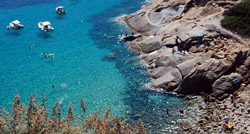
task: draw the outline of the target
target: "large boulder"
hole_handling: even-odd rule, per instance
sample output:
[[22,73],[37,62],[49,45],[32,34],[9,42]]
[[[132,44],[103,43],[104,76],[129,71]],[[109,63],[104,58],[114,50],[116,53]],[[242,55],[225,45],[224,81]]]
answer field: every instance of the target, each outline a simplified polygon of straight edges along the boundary
[[149,21],[148,20],[147,14],[146,10],[142,9],[130,15],[123,17],[123,19],[127,24],[130,28],[139,33],[143,33],[149,31],[154,28],[156,27],[152,25],[151,25]]
[[188,57],[186,57],[180,54],[177,54],[173,55],[167,55],[158,57],[155,62],[157,67],[163,66],[167,67],[169,66],[174,67],[179,64],[187,60]]
[[178,93],[187,94],[191,94],[205,92],[211,92],[212,88],[212,86],[211,86],[214,81],[220,77],[231,68],[233,64],[229,61],[225,59],[222,59],[218,60],[213,58],[206,61],[202,64],[192,69],[184,78],[182,82],[175,91]]
[[175,46],[176,44],[176,37],[172,36],[171,36],[167,38],[164,38],[163,43],[164,46]]
[[196,58],[190,59],[181,63],[177,65],[177,67],[180,71],[182,75],[182,76],[186,76],[194,67],[199,61],[200,63],[200,58],[198,57]]
[[151,74],[152,77],[156,79],[162,76],[168,72],[168,71],[172,69],[172,67],[160,67],[153,69],[153,70]]
[[[214,82],[212,86],[213,90],[212,88],[212,93],[211,95],[216,98],[221,97],[221,96],[226,97],[228,96],[223,96],[225,93],[231,93],[236,90],[236,86],[237,82],[234,82],[234,79],[238,78],[239,79],[238,83],[242,78],[241,75],[240,75],[237,73],[233,73],[229,75],[225,75],[221,77]],[[219,99],[223,99],[225,98],[221,98]]]
[[192,129],[192,125],[189,121],[185,121],[181,123],[180,128],[181,128],[186,131]]
[[236,63],[240,64],[246,60],[250,55],[250,48],[245,48],[240,51],[238,52],[240,53],[235,52],[237,53],[236,62]]
[[150,53],[151,52],[159,49],[163,46],[162,42],[162,38],[160,37],[148,37],[139,44],[138,44],[141,48],[142,52],[146,53]]
[[152,82],[153,87],[160,88],[162,88],[168,91],[172,91],[173,90],[180,84],[182,80],[182,76],[179,70],[175,68],[170,69],[169,71],[159,78]]

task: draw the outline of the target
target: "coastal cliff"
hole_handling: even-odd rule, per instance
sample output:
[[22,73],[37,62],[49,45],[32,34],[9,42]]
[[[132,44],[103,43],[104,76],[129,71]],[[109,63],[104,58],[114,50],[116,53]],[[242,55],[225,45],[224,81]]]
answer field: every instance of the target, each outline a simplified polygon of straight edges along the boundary
[[[142,53],[141,58],[148,67],[148,71],[154,80],[148,85],[153,88],[160,88],[169,91],[187,95],[203,95],[206,102],[210,101],[211,103],[207,104],[206,108],[202,107],[201,110],[206,111],[208,118],[206,121],[200,120],[200,123],[211,128],[202,127],[197,121],[197,126],[202,129],[189,131],[196,133],[202,132],[213,133],[217,133],[218,128],[222,127],[223,121],[235,118],[231,112],[224,118],[222,113],[219,114],[223,117],[219,117],[213,112],[211,112],[210,104],[212,108],[226,111],[235,111],[241,109],[241,115],[245,115],[243,119],[249,119],[249,111],[250,99],[249,95],[243,93],[249,93],[250,89],[250,47],[249,38],[244,38],[226,29],[221,26],[221,21],[224,17],[224,12],[235,5],[240,3],[241,0],[214,1],[204,0],[152,0],[147,6],[143,6],[140,10],[124,17],[122,19],[135,34],[125,38],[125,40],[129,38],[128,43],[132,49]],[[235,132],[250,132],[249,124],[240,124],[243,126],[237,126],[237,121],[234,121],[235,128]],[[236,106],[238,101],[243,99],[245,103],[239,103],[240,106]],[[211,125],[212,123],[217,123],[217,125]],[[228,106],[224,109],[224,104]],[[231,95],[231,101],[228,99]],[[182,128],[179,132],[184,131]],[[205,118],[201,116],[200,118]]]

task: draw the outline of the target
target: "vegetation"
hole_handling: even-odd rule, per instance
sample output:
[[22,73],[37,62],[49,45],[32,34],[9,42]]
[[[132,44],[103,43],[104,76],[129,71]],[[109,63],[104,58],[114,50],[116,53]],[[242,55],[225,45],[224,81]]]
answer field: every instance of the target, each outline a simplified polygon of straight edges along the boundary
[[0,130],[1,134],[3,133],[23,134],[29,133],[30,134],[60,133],[61,134],[88,133],[99,134],[142,134],[146,133],[143,122],[140,120],[132,126],[127,123],[127,119],[122,121],[118,116],[112,117],[108,114],[111,112],[111,108],[105,112],[104,116],[100,116],[100,110],[91,115],[85,116],[86,106],[83,99],[81,97],[81,104],[80,106],[82,110],[83,114],[78,117],[73,114],[72,103],[69,104],[68,111],[65,118],[62,117],[62,111],[58,100],[54,105],[52,112],[48,112],[49,108],[50,107],[46,107],[46,99],[42,93],[42,95],[40,104],[37,101],[37,96],[33,97],[32,94],[28,103],[28,107],[25,106],[24,103],[20,103],[20,98],[17,93],[14,99],[14,102],[11,103],[12,107],[10,114],[4,107],[0,112]]
[[250,0],[246,0],[234,6],[228,10],[224,13],[225,17],[221,22],[222,26],[234,32],[235,32],[240,35],[246,37],[250,37],[250,4]]

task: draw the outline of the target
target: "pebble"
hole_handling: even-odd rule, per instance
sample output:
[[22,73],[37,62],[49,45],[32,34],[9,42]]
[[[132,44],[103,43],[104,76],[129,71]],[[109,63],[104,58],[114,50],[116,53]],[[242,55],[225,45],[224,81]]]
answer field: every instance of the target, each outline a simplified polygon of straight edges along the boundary
[[195,117],[197,120],[195,124],[190,133],[200,133],[204,134],[207,133],[211,134],[215,134],[219,133],[219,129],[223,126],[226,120],[228,120],[230,125],[231,123],[234,127],[233,133],[237,132],[237,133],[241,134],[248,132],[250,132],[250,109],[246,103],[250,104],[250,102],[245,101],[246,104],[238,103],[236,103],[236,107],[232,106],[234,105],[230,103],[230,98],[228,98],[223,101],[218,101],[214,103],[208,103],[207,105],[201,104],[199,104],[198,108],[199,108],[194,115],[196,115],[196,117]]

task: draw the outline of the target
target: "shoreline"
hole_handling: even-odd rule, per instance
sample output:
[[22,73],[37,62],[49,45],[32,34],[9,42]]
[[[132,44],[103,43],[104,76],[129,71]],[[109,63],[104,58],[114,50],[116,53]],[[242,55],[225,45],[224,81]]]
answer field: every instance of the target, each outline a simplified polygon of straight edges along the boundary
[[[122,18],[122,19],[135,34],[124,38],[131,49],[141,53],[139,57],[147,67],[150,75],[153,80],[149,86],[152,88],[159,88],[169,92],[174,92],[186,95],[190,94],[204,96],[206,103],[199,103],[198,107],[198,118],[196,122],[185,121],[181,123],[178,133],[190,132],[191,133],[222,133],[221,129],[225,120],[228,120],[235,128],[232,132],[250,132],[250,124],[247,123],[249,116],[249,107],[250,97],[243,93],[249,93],[250,88],[249,81],[250,72],[245,71],[249,66],[250,44],[248,43],[249,39],[245,39],[221,27],[220,20],[223,19],[223,12],[237,3],[241,2],[241,0],[233,2],[229,1],[220,2],[214,1],[201,1],[200,3],[188,0],[180,0],[176,1],[172,0],[167,1],[157,0],[152,0],[150,4],[135,12]],[[198,45],[188,44],[194,38],[197,33],[203,33],[202,41]],[[238,120],[234,120],[233,118],[244,120],[243,124]],[[218,108],[221,112],[211,112]],[[187,49],[183,47],[184,44],[189,45]],[[238,96],[234,99],[229,100],[232,96]],[[235,111],[240,112],[240,114],[235,114]],[[234,83],[230,81],[239,80]],[[230,115],[229,119],[225,113]],[[172,7],[176,7],[174,12]],[[205,112],[207,116],[202,116]]]

